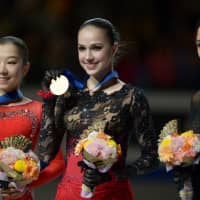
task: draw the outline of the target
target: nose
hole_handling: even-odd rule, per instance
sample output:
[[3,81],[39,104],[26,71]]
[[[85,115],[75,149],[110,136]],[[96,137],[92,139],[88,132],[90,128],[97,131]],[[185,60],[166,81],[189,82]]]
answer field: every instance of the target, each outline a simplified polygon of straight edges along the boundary
[[93,60],[93,56],[91,51],[89,50],[87,50],[86,55],[86,60],[89,61]]
[[0,73],[2,74],[6,74],[7,73],[7,69],[5,64],[2,60],[0,63]]

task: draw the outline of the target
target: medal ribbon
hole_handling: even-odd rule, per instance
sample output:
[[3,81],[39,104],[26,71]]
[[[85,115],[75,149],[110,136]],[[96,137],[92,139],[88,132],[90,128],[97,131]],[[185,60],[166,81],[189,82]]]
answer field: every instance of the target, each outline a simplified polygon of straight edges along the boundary
[[[76,88],[80,90],[81,90],[86,86],[86,82],[89,77],[88,75],[85,76],[84,81],[81,81],[77,76],[67,69],[64,69],[63,74],[64,75],[68,78],[70,83]],[[95,88],[100,87],[107,82],[113,78],[117,78],[119,77],[117,71],[113,70],[114,71],[111,71],[107,74],[105,76],[95,87]]]
[[0,94],[0,104],[5,104],[18,100],[22,98],[23,96],[22,92],[20,90],[17,90],[10,92],[2,94],[1,96]]

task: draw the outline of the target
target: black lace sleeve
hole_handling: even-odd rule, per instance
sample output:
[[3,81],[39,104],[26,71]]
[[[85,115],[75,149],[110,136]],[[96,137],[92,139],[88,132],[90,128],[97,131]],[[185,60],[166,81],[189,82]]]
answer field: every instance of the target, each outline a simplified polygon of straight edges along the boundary
[[36,151],[41,161],[41,162],[46,163],[48,164],[56,155],[60,147],[64,133],[65,133],[64,116],[65,111],[71,107],[72,102],[74,102],[73,97],[75,95],[71,95],[75,92],[71,88],[70,90],[67,94],[49,99],[44,101],[43,105],[42,114],[42,120],[39,139]]
[[141,156],[134,162],[127,167],[131,169],[131,174],[137,174],[135,175],[143,174],[148,170],[154,168],[158,165],[157,144],[157,136],[153,128],[152,118],[147,100],[140,89],[136,89],[133,96],[131,110],[132,115],[133,119],[133,131],[138,142],[141,148]]

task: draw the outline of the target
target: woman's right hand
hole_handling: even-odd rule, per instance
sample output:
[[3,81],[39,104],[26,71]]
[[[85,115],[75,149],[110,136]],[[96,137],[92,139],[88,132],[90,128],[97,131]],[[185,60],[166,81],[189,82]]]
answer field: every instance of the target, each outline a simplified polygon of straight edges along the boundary
[[53,79],[56,79],[58,77],[62,74],[62,70],[58,69],[49,69],[51,70],[46,70],[44,76],[43,80],[42,81],[42,89],[45,91],[49,91],[49,87],[51,83],[52,78]]

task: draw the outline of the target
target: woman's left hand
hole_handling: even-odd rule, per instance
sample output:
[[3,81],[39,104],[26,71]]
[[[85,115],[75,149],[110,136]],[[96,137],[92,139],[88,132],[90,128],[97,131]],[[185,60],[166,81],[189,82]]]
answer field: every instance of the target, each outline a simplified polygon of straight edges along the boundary
[[83,184],[87,185],[88,187],[93,188],[98,185],[111,180],[112,177],[111,176],[108,172],[104,173],[101,173],[96,169],[89,168],[83,161],[81,161],[78,163],[78,167],[79,165],[83,170]]
[[111,180],[111,175],[108,174],[110,173],[100,173],[97,169],[93,169],[89,168],[84,170],[83,180],[83,184],[84,184],[92,188],[93,188],[98,185]]

